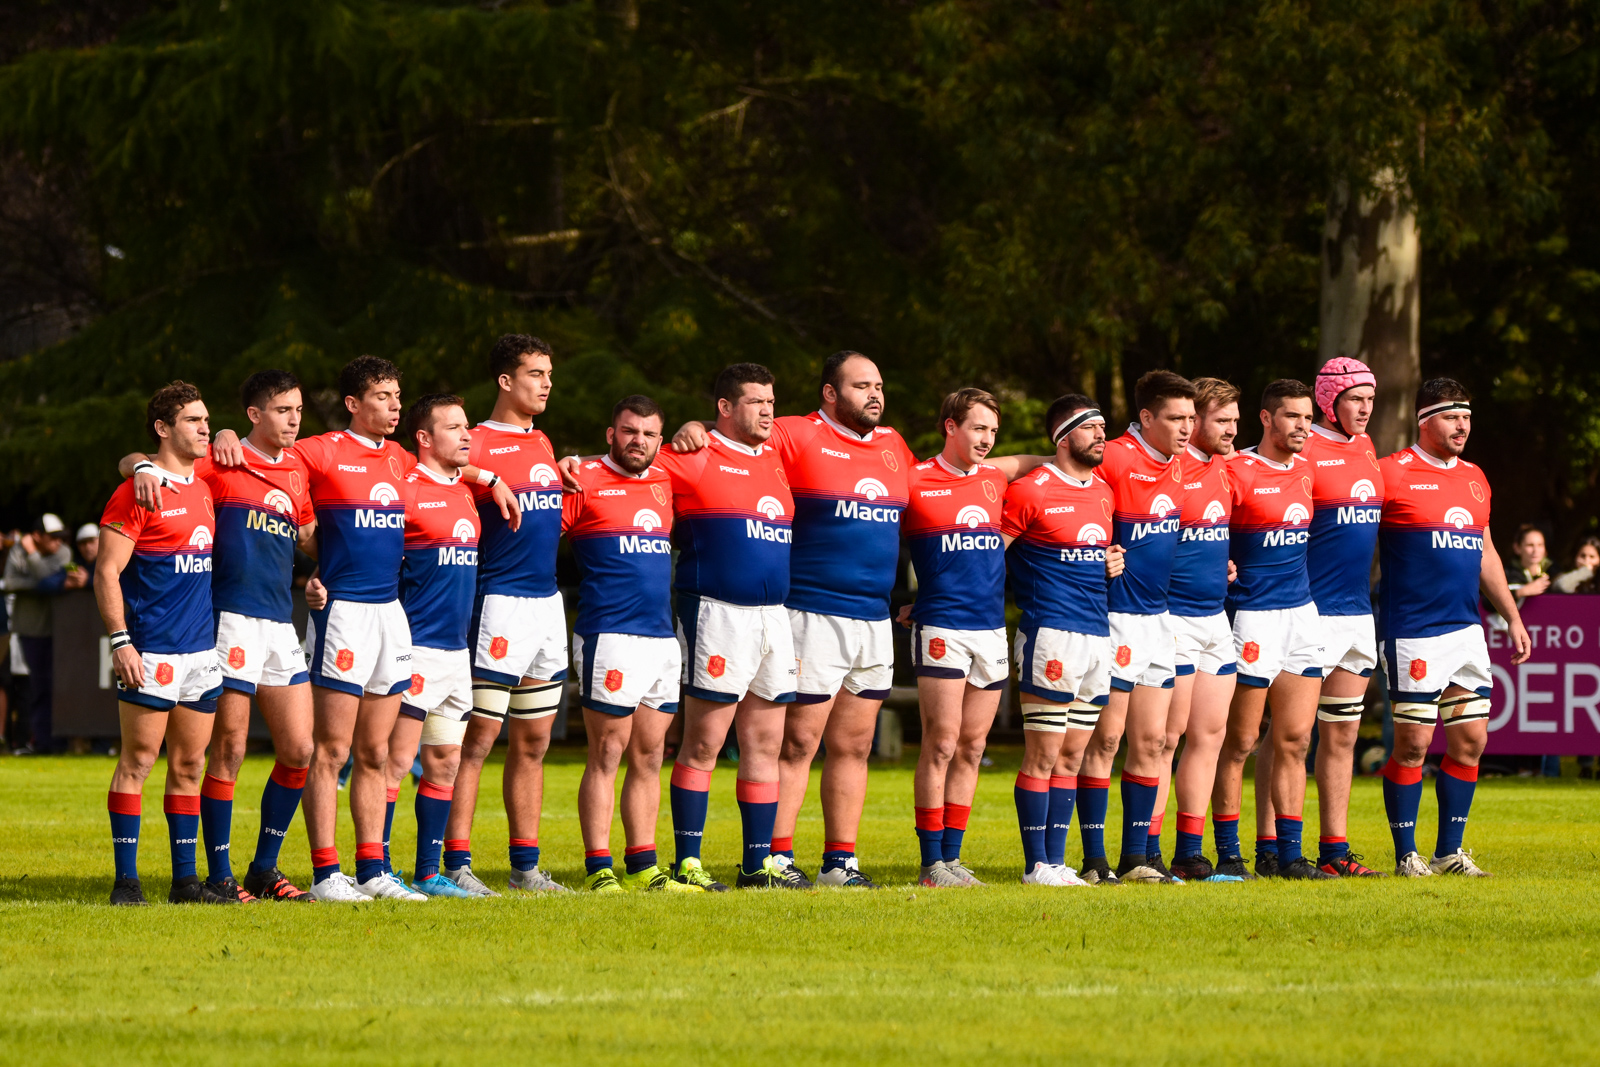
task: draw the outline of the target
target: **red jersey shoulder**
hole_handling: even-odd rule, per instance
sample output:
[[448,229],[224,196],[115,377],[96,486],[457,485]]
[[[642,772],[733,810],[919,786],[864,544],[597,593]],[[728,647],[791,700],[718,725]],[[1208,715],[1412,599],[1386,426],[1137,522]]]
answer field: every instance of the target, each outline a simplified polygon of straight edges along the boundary
[[905,519],[907,532],[955,526],[979,527],[998,525],[1002,514],[1006,491],[1005,479],[995,467],[980,463],[973,473],[964,475],[952,474],[933,459],[912,467],[910,473],[910,500]]
[[672,481],[666,472],[652,465],[640,478],[617,474],[599,459],[581,464],[578,473],[580,492],[566,496],[564,503],[564,526],[570,530],[632,530],[667,533],[670,529],[672,517]]
[[203,480],[196,478],[190,483],[173,485],[163,491],[162,509],[155,513],[144,510],[136,501],[131,477],[113,493],[102,516],[101,525],[129,537],[138,548],[150,551],[174,553],[185,551],[208,553],[214,541],[215,512],[211,490]]
[[476,545],[480,531],[476,506],[471,488],[461,480],[447,484],[438,482],[418,468],[407,475],[405,485],[407,507],[405,537],[407,548],[420,545],[453,543]]
[[[473,428],[468,460],[470,464],[498,475],[515,489],[527,488],[544,489],[559,485],[560,479],[551,442],[541,430],[533,429],[526,432],[502,429],[481,424]],[[474,483],[470,489],[479,502],[492,496],[492,488]]]

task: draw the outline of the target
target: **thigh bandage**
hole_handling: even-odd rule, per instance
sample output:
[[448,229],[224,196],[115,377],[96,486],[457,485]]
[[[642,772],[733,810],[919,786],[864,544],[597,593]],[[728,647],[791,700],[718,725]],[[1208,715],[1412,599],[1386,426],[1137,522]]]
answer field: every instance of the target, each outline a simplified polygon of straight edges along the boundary
[[511,718],[531,720],[553,716],[559,708],[562,687],[564,683],[559,681],[530,686],[515,686],[509,692],[508,712]]
[[1364,710],[1364,698],[1356,698],[1321,696],[1319,700],[1317,720],[1330,723],[1359,722]]

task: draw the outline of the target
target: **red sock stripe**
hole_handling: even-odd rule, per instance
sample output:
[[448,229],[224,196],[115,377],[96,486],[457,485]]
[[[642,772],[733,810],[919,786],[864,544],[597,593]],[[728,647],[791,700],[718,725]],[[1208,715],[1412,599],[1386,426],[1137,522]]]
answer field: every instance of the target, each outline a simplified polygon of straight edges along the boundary
[[328,847],[324,848],[312,848],[311,853],[311,859],[314,867],[338,866],[340,861],[337,847]]
[[1110,785],[1110,777],[1100,778],[1087,776],[1080,774],[1079,777],[1080,788],[1089,789],[1109,789]]
[[432,799],[450,801],[453,796],[453,785],[447,786],[437,785],[424,778],[418,788],[419,795]]
[[915,825],[918,830],[942,831],[944,827],[944,810],[942,806],[933,808],[915,808]]
[[1164,823],[1164,812],[1158,812],[1153,815],[1148,830],[1149,836],[1154,837],[1159,837]]
[[700,792],[708,792],[710,788],[712,779],[712,772],[697,769],[680,762],[675,762],[671,775],[671,785],[683,789]]
[[308,773],[308,767],[295,768],[276,761],[269,777],[281,787],[292,789],[304,789]]
[[[538,838],[526,839],[511,838],[509,841],[510,846],[515,847],[538,847]],[[450,842],[446,841],[446,846],[450,846]],[[465,843],[463,841],[463,851]]]
[[[454,851],[471,852],[470,839],[445,839],[443,843],[443,848],[448,851]],[[513,844],[517,843],[513,840]]]
[[944,823],[945,827],[965,831],[967,827],[971,811],[971,805],[962,805],[946,803],[944,810]]
[[736,779],[736,798],[738,802],[757,803],[776,803],[778,799],[779,784],[775,781],[771,782],[749,782],[742,779]]
[[1147,776],[1135,775],[1129,772],[1124,771],[1121,776],[1121,781],[1131,782],[1142,785],[1153,787],[1159,785],[1159,777],[1155,776]]
[[1303,823],[1302,815],[1298,814],[1292,815],[1282,813],[1278,813],[1275,819],[1299,823]]
[[1479,769],[1477,765],[1469,766],[1459,763],[1447,755],[1443,758],[1440,771],[1462,781],[1477,782]]
[[225,801],[232,801],[234,797],[235,782],[221,779],[209,774],[205,774],[202,784],[201,795],[209,799]]
[[624,856],[631,856],[648,851],[655,851],[657,846],[654,842],[646,844],[625,847]]
[[1325,835],[1319,837],[1319,843],[1327,844],[1340,843],[1347,843],[1347,838],[1343,836],[1329,836]]
[[391,787],[387,789],[386,798],[387,803],[393,803],[397,802],[399,791],[399,787]]
[[1382,770],[1383,777],[1398,785],[1411,785],[1420,782],[1422,777],[1422,770],[1421,766],[1409,768],[1401,766],[1392,757]]
[[1228,814],[1222,813],[1214,813],[1212,817],[1213,822],[1238,822],[1240,818],[1240,813],[1234,813]]
[[109,790],[107,800],[108,812],[126,815],[141,815],[142,809],[142,793],[120,793]]
[[1039,793],[1048,791],[1050,778],[1034,777],[1019,771],[1015,781],[1015,786],[1025,791]]
[[163,799],[163,812],[170,814],[177,814],[198,815],[200,811],[200,795],[188,795],[166,794]]
[[609,857],[611,854],[609,848],[595,850],[585,850],[585,858]]
[[1205,820],[1203,816],[1179,811],[1177,815],[1176,822],[1178,832],[1197,835],[1203,834]]
[[793,851],[793,837],[778,837],[774,836],[771,843],[771,848],[774,853]]
[[835,842],[829,841],[824,843],[824,852],[839,852],[854,853],[856,849],[856,844],[854,841],[846,842]]
[[1049,779],[1049,786],[1053,789],[1078,789],[1078,776],[1074,775],[1069,775],[1065,776],[1052,774]]
[[367,843],[357,843],[355,856],[357,861],[368,860],[381,860],[383,856],[383,842],[369,842]]

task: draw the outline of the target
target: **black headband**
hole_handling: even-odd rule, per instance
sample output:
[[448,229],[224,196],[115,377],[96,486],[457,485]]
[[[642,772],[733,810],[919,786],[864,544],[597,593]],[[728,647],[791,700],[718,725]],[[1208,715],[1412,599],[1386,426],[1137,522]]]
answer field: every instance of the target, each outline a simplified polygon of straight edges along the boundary
[[1052,444],[1058,444],[1068,433],[1095,419],[1105,420],[1100,410],[1092,408],[1085,408],[1076,412],[1058,427],[1052,437]]
[[1455,410],[1462,410],[1470,412],[1470,402],[1454,400],[1437,403],[1421,409],[1417,413],[1417,419],[1419,426],[1433,416]]

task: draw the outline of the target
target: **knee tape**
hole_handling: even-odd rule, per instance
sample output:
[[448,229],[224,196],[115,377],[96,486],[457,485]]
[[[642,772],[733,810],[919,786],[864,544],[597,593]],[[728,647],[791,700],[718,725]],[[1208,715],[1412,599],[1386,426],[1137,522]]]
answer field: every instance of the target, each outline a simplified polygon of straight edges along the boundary
[[1395,722],[1422,725],[1433,725],[1438,722],[1439,704],[1435,701],[1429,702],[1395,702],[1392,707],[1392,715]]
[[1067,728],[1068,708],[1060,705],[1049,705],[1038,703],[1022,703],[1023,730],[1050,733],[1064,733]]
[[1102,706],[1086,701],[1074,701],[1067,706],[1067,729],[1093,731],[1097,726]]
[[508,709],[512,688],[494,682],[472,681],[472,715],[503,722]]
[[1356,698],[1321,696],[1319,700],[1317,720],[1330,723],[1358,722],[1364,710],[1363,698]]
[[1446,698],[1440,702],[1441,718],[1446,726],[1453,726],[1472,721],[1487,720],[1490,716],[1490,701],[1475,694],[1468,694],[1457,697]]
[[559,707],[563,682],[549,682],[538,685],[512,687],[509,696],[509,714],[511,718],[532,720],[555,715]]

